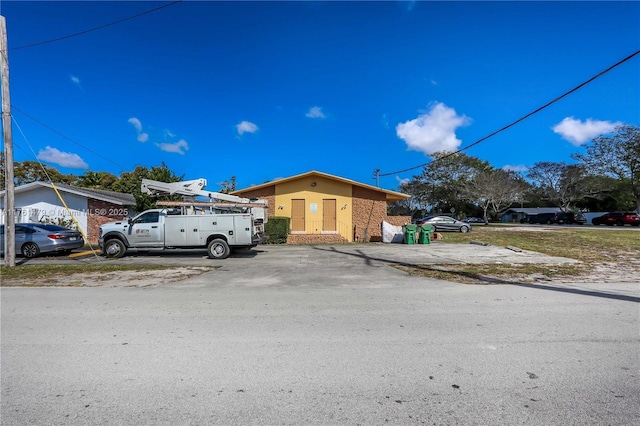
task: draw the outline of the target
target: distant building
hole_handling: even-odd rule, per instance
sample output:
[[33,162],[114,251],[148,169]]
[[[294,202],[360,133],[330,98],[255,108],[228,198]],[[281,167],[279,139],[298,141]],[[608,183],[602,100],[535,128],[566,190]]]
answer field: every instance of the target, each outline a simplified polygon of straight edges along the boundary
[[521,219],[527,216],[531,216],[539,214],[548,213],[556,213],[561,212],[561,209],[556,207],[551,207],[549,208],[510,208],[501,214],[500,221],[504,223],[519,223]]
[[[132,209],[135,205],[135,198],[130,194],[95,189],[85,188],[60,183],[54,184],[63,200],[58,196],[51,183],[43,182],[33,182],[15,188],[15,223],[51,223],[66,226],[75,227],[75,222],[71,219],[72,215],[91,244],[97,243],[99,226],[107,222],[125,219],[133,214]],[[0,206],[5,207],[5,191],[0,191]],[[2,209],[1,224],[5,221],[4,209]]]

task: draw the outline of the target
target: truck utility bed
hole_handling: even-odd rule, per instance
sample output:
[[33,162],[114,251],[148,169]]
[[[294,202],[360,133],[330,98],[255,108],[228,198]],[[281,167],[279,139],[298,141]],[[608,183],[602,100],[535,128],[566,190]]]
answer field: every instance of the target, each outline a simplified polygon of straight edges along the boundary
[[204,214],[202,215],[169,215],[165,216],[165,246],[170,247],[203,246],[207,246],[207,239],[210,235],[217,234],[224,235],[228,242],[229,246],[249,246],[257,243],[252,241],[251,236],[252,218],[251,214]]

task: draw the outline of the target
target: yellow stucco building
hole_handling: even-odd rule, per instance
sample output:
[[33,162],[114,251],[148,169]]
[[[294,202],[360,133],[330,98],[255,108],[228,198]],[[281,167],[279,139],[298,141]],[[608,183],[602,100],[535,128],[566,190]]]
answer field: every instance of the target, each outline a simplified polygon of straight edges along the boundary
[[380,241],[382,220],[397,225],[409,223],[410,217],[387,216],[387,203],[409,198],[409,195],[368,185],[344,178],[316,171],[304,173],[235,191],[231,194],[249,198],[259,198],[268,200],[269,216],[282,216],[291,218],[291,232],[287,241],[292,244],[333,242]]

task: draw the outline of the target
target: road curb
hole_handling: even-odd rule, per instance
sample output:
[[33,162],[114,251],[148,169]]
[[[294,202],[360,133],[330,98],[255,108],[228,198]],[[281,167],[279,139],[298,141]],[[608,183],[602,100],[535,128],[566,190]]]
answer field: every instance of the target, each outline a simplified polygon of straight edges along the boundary
[[102,253],[100,249],[93,251],[90,250],[81,252],[73,253],[68,256],[70,258],[77,258],[89,256],[93,256],[95,252],[95,254],[99,255]]

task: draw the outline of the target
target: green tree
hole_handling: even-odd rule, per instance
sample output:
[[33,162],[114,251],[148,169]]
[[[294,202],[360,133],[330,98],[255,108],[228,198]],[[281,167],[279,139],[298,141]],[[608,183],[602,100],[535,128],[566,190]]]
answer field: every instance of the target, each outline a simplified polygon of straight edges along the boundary
[[474,177],[466,182],[462,186],[461,195],[482,209],[485,222],[488,222],[488,212],[490,211],[495,217],[501,211],[509,207],[515,202],[524,200],[524,196],[529,186],[520,175],[514,172],[500,169],[484,169],[476,173]]
[[230,180],[226,180],[220,184],[222,188],[221,188],[220,192],[223,193],[227,194],[236,190],[236,176],[231,176]]
[[461,153],[437,152],[432,155],[433,161],[424,167],[422,173],[409,182],[401,186],[402,191],[411,195],[415,204],[434,212],[447,212],[454,211],[460,213],[471,210],[472,206],[467,201],[467,197],[463,196],[464,188],[480,171],[493,169],[488,162]]
[[136,204],[135,208],[138,213],[148,209],[157,207],[156,202],[159,198],[176,201],[182,198],[179,196],[155,197],[141,192],[142,179],[149,179],[169,183],[183,180],[184,175],[178,176],[168,168],[166,164],[162,161],[161,166],[154,166],[149,169],[143,166],[138,166],[131,172],[125,172],[121,174],[119,180],[113,184],[113,190],[119,192],[132,194],[136,200]]
[[574,207],[576,202],[589,195],[599,191],[591,186],[592,182],[588,177],[586,170],[582,165],[568,165],[563,162],[538,162],[527,171],[527,176],[540,190],[542,197],[563,211],[567,211]]
[[27,160],[22,162],[14,162],[14,176],[16,185],[19,186],[38,181],[44,182],[48,182],[73,184],[78,177],[72,174],[62,174],[55,168],[44,165],[36,161]]
[[118,177],[110,173],[106,172],[95,172],[87,170],[84,175],[79,176],[76,180],[74,184],[81,187],[97,189],[108,190],[113,191],[116,184],[118,180]]
[[618,127],[612,136],[599,136],[585,146],[586,150],[585,154],[576,154],[572,157],[579,160],[590,173],[613,177],[619,180],[634,199],[636,207],[640,212],[640,126],[623,125]]
[[588,194],[584,197],[576,202],[576,207],[589,211],[603,211],[626,210],[635,210],[636,202],[628,188],[623,181],[609,176],[595,175],[590,175],[586,178],[590,181],[590,186],[595,189],[592,194]]

